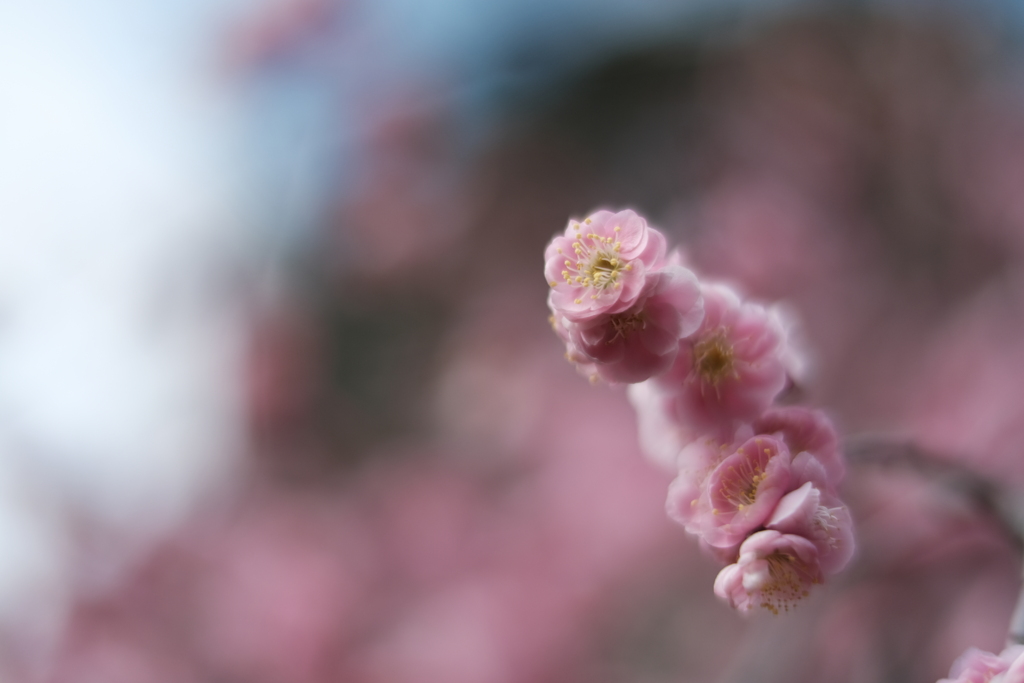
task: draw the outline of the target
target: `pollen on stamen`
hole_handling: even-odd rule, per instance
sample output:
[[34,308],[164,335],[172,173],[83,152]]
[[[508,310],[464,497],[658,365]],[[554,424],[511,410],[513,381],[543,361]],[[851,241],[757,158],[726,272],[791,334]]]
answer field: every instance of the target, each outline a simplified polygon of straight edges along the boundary
[[574,303],[578,305],[582,303],[582,298],[578,298],[574,300]]

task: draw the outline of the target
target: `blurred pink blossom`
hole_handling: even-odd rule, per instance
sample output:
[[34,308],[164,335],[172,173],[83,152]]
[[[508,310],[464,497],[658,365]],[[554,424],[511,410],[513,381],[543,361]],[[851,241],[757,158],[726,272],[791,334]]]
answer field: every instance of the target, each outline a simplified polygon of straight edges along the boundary
[[834,218],[822,209],[817,197],[791,182],[782,181],[777,177],[765,178],[755,174],[739,174],[711,188],[702,196],[699,220],[704,229],[696,246],[702,264],[712,273],[735,279],[762,296],[781,297],[808,286],[818,287],[844,260],[838,241],[827,229]]
[[1024,647],[1018,645],[1009,647],[999,655],[994,654],[971,647],[955,661],[950,671],[950,678],[942,679],[937,683],[1024,683]]
[[693,431],[678,423],[674,418],[671,411],[671,396],[662,391],[652,381],[646,381],[627,386],[627,395],[636,414],[638,439],[641,450],[648,459],[666,471],[676,472],[676,462],[681,450],[693,442],[696,437]]
[[226,533],[208,539],[204,569],[195,585],[197,605],[193,630],[202,658],[226,676],[253,681],[316,680],[329,670],[338,649],[358,622],[372,575],[371,541],[356,519],[342,509],[320,509],[304,500],[263,500],[263,508],[240,516]]
[[723,285],[708,285],[703,287],[705,316],[700,328],[692,335],[681,342],[678,356],[672,368],[665,374],[652,380],[659,389],[670,396],[673,417],[685,426],[728,440],[739,425],[754,418],[768,407],[785,385],[786,379],[784,332],[778,320],[760,305],[742,301],[733,290]]
[[1024,372],[1024,346],[1020,343],[1024,330],[1024,282],[1019,276],[1007,281],[994,283],[960,306],[943,326],[934,331],[923,353],[921,370],[907,382],[912,389],[904,406],[904,424],[922,446],[948,457],[958,458],[1019,486],[1024,484],[1020,462],[1020,441],[1024,434],[1024,404],[1021,400],[1021,377]]

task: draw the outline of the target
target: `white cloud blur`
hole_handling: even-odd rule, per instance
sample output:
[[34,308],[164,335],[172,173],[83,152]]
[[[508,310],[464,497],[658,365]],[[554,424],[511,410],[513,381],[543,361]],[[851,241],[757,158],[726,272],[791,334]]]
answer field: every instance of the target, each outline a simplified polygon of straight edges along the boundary
[[[56,632],[74,581],[99,581],[184,515],[199,497],[222,482],[241,444],[240,381],[242,330],[238,280],[247,251],[230,101],[215,82],[211,38],[227,10],[227,2],[133,3],[122,0],[85,3],[45,0],[37,3],[0,2],[0,623],[23,622],[30,615],[40,636]],[[83,536],[119,539],[91,558]]]

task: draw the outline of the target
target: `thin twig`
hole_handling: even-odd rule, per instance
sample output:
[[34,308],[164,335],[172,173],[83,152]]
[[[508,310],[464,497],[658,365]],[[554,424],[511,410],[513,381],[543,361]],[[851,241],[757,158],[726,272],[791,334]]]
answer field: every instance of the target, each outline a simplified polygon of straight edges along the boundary
[[910,440],[872,435],[857,435],[844,439],[844,450],[847,460],[854,465],[898,466],[912,469],[928,476],[968,499],[979,512],[993,521],[1017,550],[1024,551],[1024,522],[1017,497],[1013,493],[958,461],[922,448]]

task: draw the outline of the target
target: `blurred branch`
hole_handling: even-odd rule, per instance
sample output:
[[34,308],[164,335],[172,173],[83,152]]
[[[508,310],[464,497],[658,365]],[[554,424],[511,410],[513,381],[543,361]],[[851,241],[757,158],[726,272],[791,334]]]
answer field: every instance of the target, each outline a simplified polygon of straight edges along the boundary
[[[855,435],[844,439],[844,451],[849,462],[854,465],[910,468],[942,484],[948,489],[964,497],[985,517],[994,523],[1019,552],[1024,552],[1024,512],[1021,508],[1021,498],[1007,488],[976,472],[964,464],[941,454],[929,451],[909,440],[878,435]],[[1011,621],[1007,638],[1009,643],[1024,643],[1024,579]]]
[[965,465],[944,455],[929,451],[908,440],[874,435],[857,435],[844,439],[844,451],[849,463],[856,465],[870,465],[907,468],[921,473],[944,485],[950,490],[964,497],[983,515],[995,523],[1018,550],[1024,551],[1024,523],[1018,498],[1010,491]]

